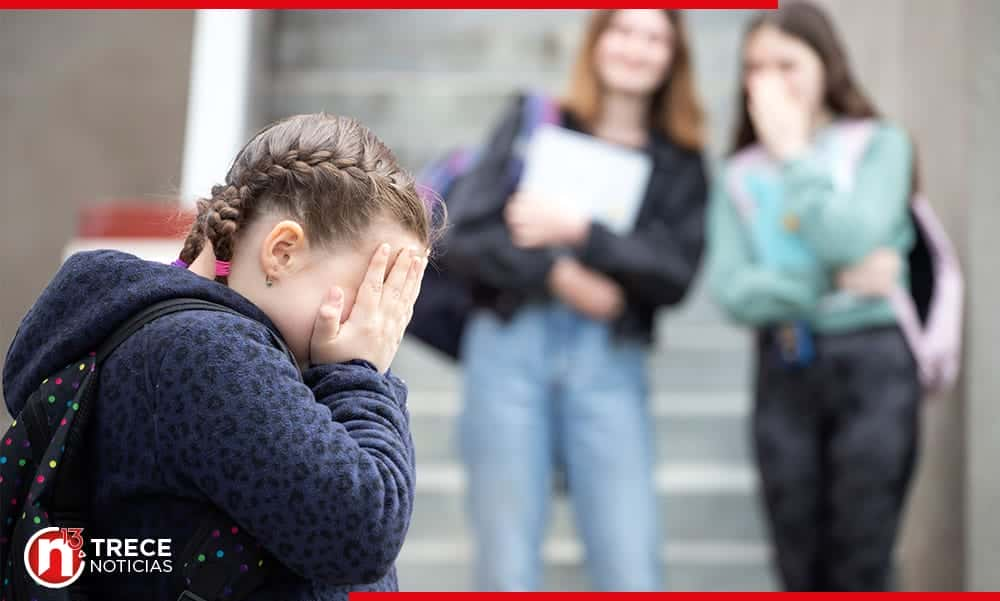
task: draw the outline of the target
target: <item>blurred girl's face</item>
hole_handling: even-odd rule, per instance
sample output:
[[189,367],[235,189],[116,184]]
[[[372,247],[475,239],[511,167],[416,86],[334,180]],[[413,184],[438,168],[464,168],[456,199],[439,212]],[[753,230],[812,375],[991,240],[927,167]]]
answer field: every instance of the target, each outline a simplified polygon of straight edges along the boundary
[[673,27],[663,10],[637,10],[618,10],[613,14],[607,27],[598,39],[595,49],[595,62],[599,78],[605,90],[636,95],[648,95],[653,93],[661,86],[667,75],[673,54]]
[[784,81],[787,92],[796,100],[803,103],[810,112],[815,114],[823,109],[826,85],[824,67],[820,56],[807,44],[771,25],[764,25],[750,35],[744,50],[744,85],[748,90],[752,79],[763,76],[778,76]]

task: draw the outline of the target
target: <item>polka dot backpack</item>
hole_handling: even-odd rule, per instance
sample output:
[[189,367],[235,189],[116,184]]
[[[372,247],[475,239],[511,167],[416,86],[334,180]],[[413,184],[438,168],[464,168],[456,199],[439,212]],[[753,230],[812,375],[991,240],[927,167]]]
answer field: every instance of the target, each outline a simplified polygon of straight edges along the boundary
[[[85,601],[89,599],[85,566],[74,568],[79,576],[53,589],[50,569],[40,575],[28,572],[26,549],[33,536],[47,529],[83,529],[77,543],[65,538],[70,548],[85,555],[89,493],[89,475],[85,435],[101,365],[115,348],[144,325],[160,317],[185,310],[209,310],[236,313],[226,307],[198,299],[173,299],[153,305],[135,316],[110,336],[100,348],[45,379],[29,399],[0,442],[0,573],[3,579],[0,601]],[[174,560],[173,583],[179,601],[236,601],[252,593],[264,579],[276,561],[249,535],[220,510],[202,523]],[[291,354],[277,333],[271,332],[276,344],[294,362]],[[64,567],[67,560],[56,554]],[[84,560],[69,565],[79,566]]]

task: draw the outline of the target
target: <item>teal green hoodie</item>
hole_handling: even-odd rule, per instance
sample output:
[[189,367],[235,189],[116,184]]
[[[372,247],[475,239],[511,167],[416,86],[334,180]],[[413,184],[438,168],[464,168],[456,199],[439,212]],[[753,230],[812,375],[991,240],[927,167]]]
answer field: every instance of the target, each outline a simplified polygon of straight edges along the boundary
[[795,234],[812,257],[808,265],[785,268],[763,263],[756,256],[748,222],[743,218],[726,186],[730,164],[726,164],[711,197],[707,227],[707,279],[712,296],[733,320],[753,327],[805,319],[821,334],[850,331],[895,323],[895,316],[886,299],[834,295],[833,279],[840,269],[857,262],[879,247],[893,247],[904,257],[901,283],[909,284],[905,258],[916,240],[908,209],[911,193],[912,148],[907,136],[900,128],[884,123],[878,124],[859,162],[850,190],[838,190],[833,177],[834,167],[822,151],[832,129],[821,130],[807,155],[778,165],[777,183],[781,214],[797,217],[798,227]]

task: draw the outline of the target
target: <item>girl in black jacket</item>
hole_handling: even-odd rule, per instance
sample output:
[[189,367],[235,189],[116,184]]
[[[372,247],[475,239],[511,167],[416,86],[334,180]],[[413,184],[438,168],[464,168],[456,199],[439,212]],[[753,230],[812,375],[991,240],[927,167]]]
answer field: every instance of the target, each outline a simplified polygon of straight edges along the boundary
[[692,281],[702,252],[706,181],[701,155],[701,114],[695,98],[683,22],[676,10],[599,11],[592,19],[567,97],[559,104],[561,126],[646,153],[654,166],[634,229],[624,236],[586,218],[554,209],[550,199],[516,191],[509,174],[517,152],[523,98],[503,118],[475,167],[456,182],[449,196],[452,226],[446,259],[450,268],[467,280],[481,309],[469,321],[462,344],[465,404],[460,433],[468,473],[472,520],[478,543],[478,584],[485,589],[534,589],[539,586],[540,552],[555,460],[564,464],[594,587],[602,590],[655,589],[661,585],[653,469],[654,460],[645,365],[656,309],[680,302]]

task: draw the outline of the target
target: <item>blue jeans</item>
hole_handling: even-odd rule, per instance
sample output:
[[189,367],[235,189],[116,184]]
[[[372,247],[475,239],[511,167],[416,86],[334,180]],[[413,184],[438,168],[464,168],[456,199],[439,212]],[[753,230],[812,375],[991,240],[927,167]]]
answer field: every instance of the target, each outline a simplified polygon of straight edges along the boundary
[[654,455],[645,366],[647,353],[640,343],[613,341],[609,326],[584,317],[557,303],[524,307],[506,324],[487,310],[474,315],[463,337],[464,401],[460,438],[467,473],[469,511],[476,540],[477,583],[482,590],[536,590],[541,582],[541,545],[545,534],[555,463],[565,467],[577,530],[584,545],[591,584],[596,590],[656,590],[662,586],[656,497],[653,480]]

